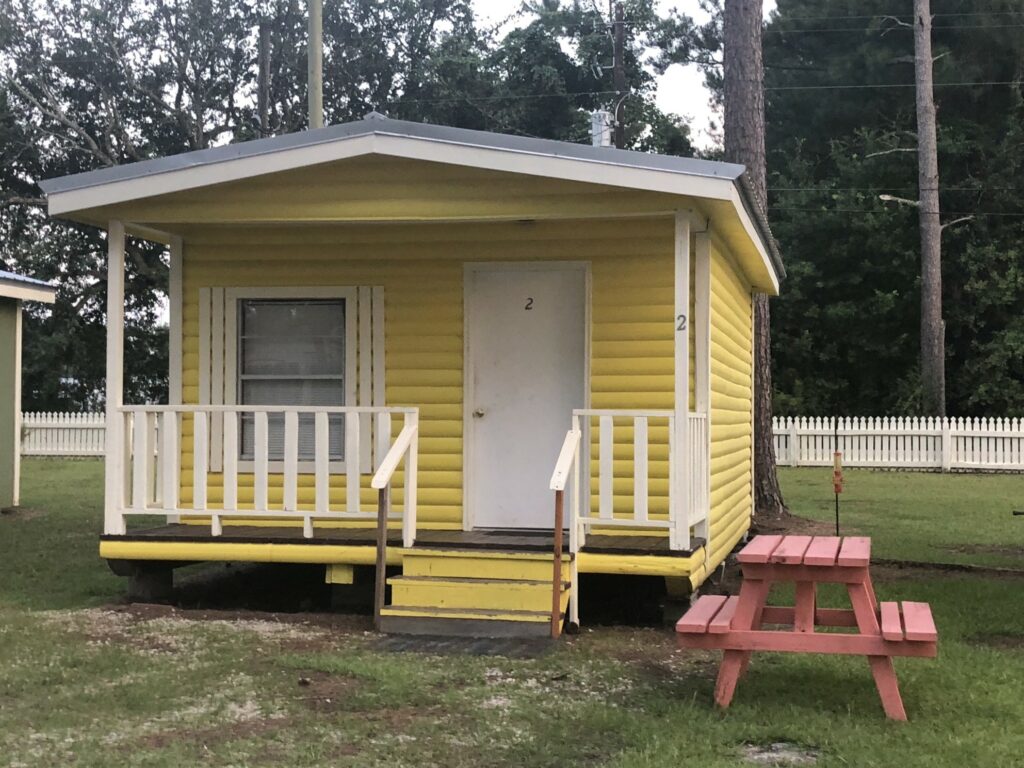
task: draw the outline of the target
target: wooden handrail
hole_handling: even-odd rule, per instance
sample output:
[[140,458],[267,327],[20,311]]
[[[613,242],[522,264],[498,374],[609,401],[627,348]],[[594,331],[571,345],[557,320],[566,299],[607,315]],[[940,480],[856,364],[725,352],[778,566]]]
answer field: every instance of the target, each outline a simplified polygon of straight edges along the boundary
[[378,490],[378,507],[376,541],[376,561],[374,603],[374,626],[380,632],[382,610],[385,601],[387,554],[387,522],[389,517],[391,484],[392,477],[403,457],[410,449],[418,431],[418,424],[414,423],[405,425],[380,464],[371,481],[371,487]]
[[374,603],[374,626],[378,633],[381,629],[381,615],[385,600],[387,553],[387,525],[390,503],[390,483],[378,491],[378,510],[376,540],[376,561]]
[[576,450],[581,438],[581,430],[569,430],[567,434],[557,460],[555,468],[550,481],[550,489],[557,492],[564,490],[573,462]]
[[552,608],[551,619],[551,639],[558,639],[561,632],[561,603],[562,569],[563,519],[564,489],[555,490],[555,508],[553,536],[554,540],[553,573]]
[[371,487],[378,490],[384,489],[390,484],[391,478],[409,447],[418,430],[418,425],[413,424],[404,426],[399,435],[380,464],[371,481]]
[[549,488],[555,492],[555,507],[553,537],[553,559],[551,637],[557,639],[561,632],[562,551],[563,543],[564,511],[564,489],[574,462],[581,437],[581,430],[573,429],[568,431],[557,460]]

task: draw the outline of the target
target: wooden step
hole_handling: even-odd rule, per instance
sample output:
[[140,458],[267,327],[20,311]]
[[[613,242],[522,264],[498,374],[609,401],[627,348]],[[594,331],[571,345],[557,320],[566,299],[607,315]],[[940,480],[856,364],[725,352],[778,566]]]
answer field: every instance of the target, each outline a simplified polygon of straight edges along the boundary
[[[392,587],[392,605],[397,606],[429,606],[435,608],[449,608],[491,611],[519,610],[524,611],[550,611],[552,596],[551,581],[453,577],[395,576],[387,581]],[[562,582],[562,600],[563,608],[568,599],[568,582]]]
[[550,613],[541,611],[492,611],[461,609],[441,609],[419,606],[387,606],[381,612],[381,630],[387,633],[398,634],[468,637],[547,637],[550,633]]
[[[403,574],[410,576],[470,578],[485,577],[489,579],[534,580],[546,580],[551,583],[553,567],[553,555],[544,553],[485,550],[423,549],[414,548],[404,552],[403,559]],[[570,562],[567,556],[563,559],[562,572],[563,579],[569,579]]]

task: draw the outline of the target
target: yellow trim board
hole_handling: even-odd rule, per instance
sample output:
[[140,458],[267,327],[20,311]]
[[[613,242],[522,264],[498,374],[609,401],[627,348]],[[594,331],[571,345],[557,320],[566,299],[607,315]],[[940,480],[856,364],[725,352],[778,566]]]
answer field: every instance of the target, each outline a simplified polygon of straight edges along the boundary
[[[188,542],[166,541],[121,541],[105,540],[100,542],[100,556],[107,559],[175,561],[211,561],[375,565],[375,546],[261,543]],[[689,557],[664,557],[645,555],[626,555],[580,552],[577,556],[579,572],[630,575],[642,575],[690,578],[696,587],[702,579],[704,571],[704,552],[702,548]],[[400,546],[388,549],[387,561],[390,566],[403,563],[405,552]],[[518,553],[500,553],[512,559],[534,559],[543,555],[533,552]],[[461,550],[457,555],[466,556],[467,550]],[[477,550],[483,555],[488,550]],[[487,556],[499,554],[491,551]]]
[[[355,565],[374,565],[376,561],[376,552],[373,546],[282,544],[260,543],[182,542],[156,541],[114,541],[106,540],[100,542],[100,556],[108,559],[177,561],[181,562],[202,561],[257,562],[319,564],[341,563]],[[395,546],[387,551],[387,564],[392,565],[401,565],[403,549]]]
[[577,568],[580,573],[594,573],[628,575],[640,575],[674,577],[689,577],[703,562],[704,556],[702,548],[689,557],[666,557],[646,555],[627,555],[595,553],[583,551],[577,554]]

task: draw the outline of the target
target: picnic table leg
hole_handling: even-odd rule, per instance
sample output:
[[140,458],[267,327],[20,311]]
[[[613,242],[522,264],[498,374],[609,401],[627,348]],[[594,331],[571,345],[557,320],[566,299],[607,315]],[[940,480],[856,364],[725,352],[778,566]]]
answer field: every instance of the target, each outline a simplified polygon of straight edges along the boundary
[[[732,629],[751,629],[760,625],[763,610],[770,586],[770,582],[759,580],[745,580],[741,586],[736,611],[732,623]],[[718,706],[724,709],[730,705],[739,679],[745,672],[749,663],[750,651],[725,650],[723,656],[716,684],[715,699]]]
[[796,583],[796,594],[794,614],[794,629],[798,632],[813,632],[815,624],[816,594],[816,586],[814,582],[802,581]]
[[[907,717],[899,690],[898,683],[891,656],[869,656],[868,660],[872,673],[886,716],[893,720],[906,721]],[[848,583],[848,590],[860,633],[864,635],[882,635],[875,613],[873,597],[869,577],[865,576],[865,580],[860,583]]]
[[[751,629],[758,630],[762,628],[763,615],[771,587],[771,581],[765,581],[763,584],[763,593],[758,596],[758,603],[754,613],[754,617],[751,623]],[[750,662],[752,654],[748,652],[744,654],[739,670],[738,679],[742,679],[746,675]]]
[[878,603],[870,573],[868,572],[865,578],[865,582],[870,600],[872,612],[877,614],[878,608]]

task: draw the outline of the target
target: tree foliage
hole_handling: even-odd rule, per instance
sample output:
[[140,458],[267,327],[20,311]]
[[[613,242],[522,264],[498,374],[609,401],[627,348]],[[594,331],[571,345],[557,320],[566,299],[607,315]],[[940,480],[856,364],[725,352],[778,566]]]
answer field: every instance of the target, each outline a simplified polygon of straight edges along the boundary
[[[771,219],[790,273],[775,315],[775,364],[778,408],[782,413],[917,413],[920,407],[919,356],[920,248],[915,207],[881,199],[880,195],[917,200],[914,98],[912,32],[889,16],[893,5],[883,0],[781,0],[765,34]],[[1024,40],[1007,21],[1014,2],[986,3],[991,15],[938,16],[934,27],[935,83],[979,83],[937,87],[941,208],[947,222],[969,215],[975,217],[946,228],[943,235],[944,300],[946,325],[948,410],[954,415],[1024,415],[1024,215],[1024,93]],[[936,3],[934,13],[959,9]]]
[[[306,119],[306,7],[298,0],[0,0],[0,265],[58,283],[58,302],[52,310],[32,308],[26,325],[25,404],[29,409],[94,407],[103,395],[106,245],[100,231],[46,218],[37,180],[262,136],[256,105],[259,25],[270,29],[269,134],[303,130]],[[889,0],[779,0],[764,37],[770,218],[791,274],[773,308],[774,375],[777,412],[912,413],[919,409],[918,337],[919,253],[916,210],[879,197],[917,198],[915,165],[912,34],[887,16],[895,9]],[[611,43],[604,4],[580,0],[533,0],[498,30],[485,28],[473,16],[471,0],[335,0],[324,7],[325,112],[329,123],[356,119],[373,109],[397,118],[573,141],[588,141],[590,109],[612,106]],[[1024,97],[1024,40],[1013,23],[1021,12],[1014,0],[990,0],[971,17],[943,16],[935,22],[935,82],[1017,84],[937,87],[941,199],[946,221],[974,216],[944,230],[943,248],[949,412],[959,415],[1024,415]],[[672,64],[698,62],[715,94],[722,94],[720,0],[699,0],[712,19],[700,24],[680,13],[655,13],[654,0],[628,0],[627,144],[636,150],[694,154],[685,122],[656,108],[653,77]],[[126,394],[131,401],[166,398],[166,254],[150,244],[128,240]],[[935,0],[939,15],[964,9]]]
[[[37,184],[38,180],[262,136],[257,110],[259,27],[269,28],[268,133],[285,133],[306,128],[306,8],[299,0],[98,0],[0,0],[0,264],[58,284],[58,301],[53,309],[30,308],[26,324],[24,407],[32,409],[92,408],[103,403],[106,246],[101,231],[47,218]],[[470,0],[338,0],[324,5],[324,102],[327,122],[347,122],[375,109],[397,118],[577,141],[588,140],[589,111],[607,102],[611,75],[595,65],[610,62],[610,44],[604,22],[592,4],[545,2],[523,8],[517,23],[499,32],[479,27]],[[163,310],[167,292],[167,253],[151,244],[129,239],[127,252],[125,397],[129,401],[162,401],[166,398],[167,336]],[[636,28],[628,54],[630,145],[641,150],[693,154],[685,123],[656,109],[646,44],[657,23],[652,0],[631,0],[627,11]]]

